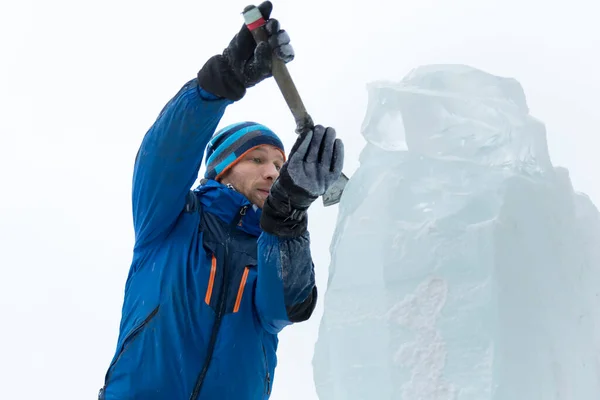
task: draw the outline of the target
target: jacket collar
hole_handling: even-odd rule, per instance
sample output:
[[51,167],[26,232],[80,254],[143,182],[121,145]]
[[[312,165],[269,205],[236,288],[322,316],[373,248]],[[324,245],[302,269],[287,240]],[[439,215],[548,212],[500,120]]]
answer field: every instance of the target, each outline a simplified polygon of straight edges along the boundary
[[198,196],[203,210],[216,216],[224,222],[228,224],[236,224],[238,229],[257,237],[263,232],[260,226],[261,209],[250,203],[248,199],[242,194],[214,180],[202,179],[199,186],[194,191]]

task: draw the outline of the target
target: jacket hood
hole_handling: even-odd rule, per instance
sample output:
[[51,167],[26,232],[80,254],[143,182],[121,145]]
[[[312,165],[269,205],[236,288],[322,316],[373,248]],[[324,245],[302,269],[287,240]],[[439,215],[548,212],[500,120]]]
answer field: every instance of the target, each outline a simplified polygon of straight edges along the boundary
[[216,216],[224,222],[230,224],[241,215],[241,218],[237,224],[238,229],[255,236],[259,236],[262,232],[260,225],[260,219],[262,212],[260,208],[252,204],[245,196],[234,189],[214,180],[206,179],[202,179],[194,191],[204,211],[212,214]]

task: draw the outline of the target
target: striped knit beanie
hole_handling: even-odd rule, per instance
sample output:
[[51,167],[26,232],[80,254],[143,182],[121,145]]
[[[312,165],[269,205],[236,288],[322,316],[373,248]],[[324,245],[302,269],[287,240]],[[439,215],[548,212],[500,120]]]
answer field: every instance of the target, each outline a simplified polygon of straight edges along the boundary
[[279,138],[275,133],[265,126],[254,122],[242,122],[227,126],[214,134],[207,146],[206,153],[206,169],[205,178],[215,180],[219,180],[225,172],[235,165],[246,153],[261,145],[272,145],[280,150],[285,161],[286,158],[283,144]]

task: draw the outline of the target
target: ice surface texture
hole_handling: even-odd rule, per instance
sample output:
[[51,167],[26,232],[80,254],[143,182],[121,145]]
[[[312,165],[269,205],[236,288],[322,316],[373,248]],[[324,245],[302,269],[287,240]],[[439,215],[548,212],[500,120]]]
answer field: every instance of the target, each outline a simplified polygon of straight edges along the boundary
[[369,104],[362,132],[368,142],[361,155],[361,165],[349,182],[339,206],[339,217],[331,248],[332,257],[324,311],[314,355],[314,377],[319,400],[600,400],[600,215],[588,197],[573,190],[566,168],[553,168],[547,149],[544,125],[529,115],[523,90],[516,80],[494,76],[466,66],[437,65],[418,68],[398,84],[376,83],[369,85]]
[[382,82],[369,85],[369,104],[363,128],[364,135],[370,142],[388,150],[408,149],[414,153],[447,159],[460,159],[491,166],[503,166],[528,170],[546,170],[552,168],[548,154],[544,125],[530,115],[522,87],[516,80],[494,76],[469,67],[457,65],[443,65],[422,67],[413,71],[398,84]]

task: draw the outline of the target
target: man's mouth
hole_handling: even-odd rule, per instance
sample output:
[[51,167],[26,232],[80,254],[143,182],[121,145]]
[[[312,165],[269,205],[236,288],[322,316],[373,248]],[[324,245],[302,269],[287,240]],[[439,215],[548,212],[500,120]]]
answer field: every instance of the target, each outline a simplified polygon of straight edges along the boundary
[[266,195],[268,195],[270,193],[270,189],[258,189],[258,191]]

